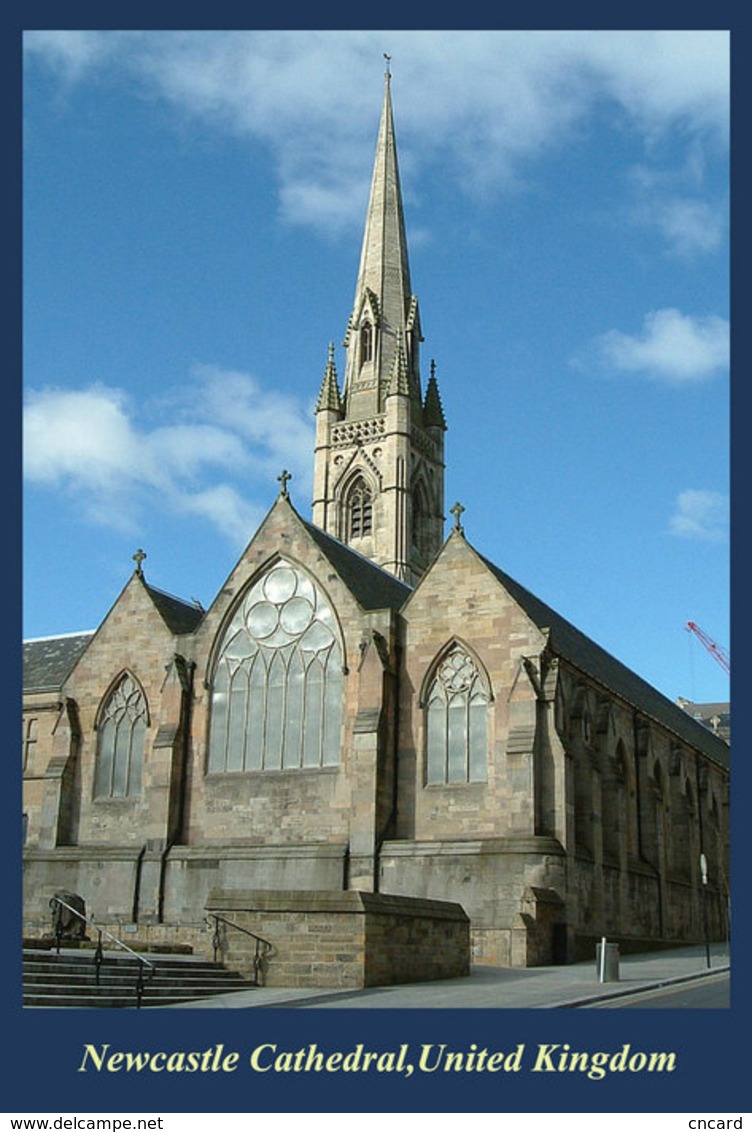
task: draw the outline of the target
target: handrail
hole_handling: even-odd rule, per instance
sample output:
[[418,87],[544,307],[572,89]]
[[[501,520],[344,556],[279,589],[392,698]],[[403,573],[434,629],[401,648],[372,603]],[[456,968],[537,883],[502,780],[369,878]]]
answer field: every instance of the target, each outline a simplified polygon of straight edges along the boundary
[[66,909],[84,923],[96,930],[98,934],[97,944],[94,955],[96,978],[96,984],[99,985],[100,969],[104,960],[104,951],[102,945],[102,937],[104,936],[135,958],[139,965],[136,983],[136,1007],[140,1008],[145,987],[144,978],[144,969],[149,968],[149,979],[153,977],[156,969],[155,965],[96,923],[93,919],[88,917],[62,899],[58,896],[53,896],[48,903],[53,912],[57,907],[57,914],[55,926],[55,936],[58,956],[60,953],[63,937],[62,908]]
[[[220,932],[220,923],[233,928],[249,936],[255,940],[255,948],[253,960],[253,985],[259,986],[259,975],[264,956],[273,950],[273,945],[267,940],[246,928],[219,914],[209,913],[206,922],[210,925],[210,920],[214,920],[214,930],[212,941],[214,961],[217,962],[221,950],[222,938]],[[265,950],[261,950],[262,945]]]

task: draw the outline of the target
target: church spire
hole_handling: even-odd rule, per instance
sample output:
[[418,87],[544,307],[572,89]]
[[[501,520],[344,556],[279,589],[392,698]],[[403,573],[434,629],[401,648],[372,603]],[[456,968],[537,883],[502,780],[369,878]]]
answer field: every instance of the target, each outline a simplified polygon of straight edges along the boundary
[[347,354],[344,388],[346,416],[359,419],[383,411],[385,398],[390,386],[400,342],[404,351],[411,396],[420,403],[418,348],[421,338],[417,299],[412,293],[391,97],[391,75],[388,66],[385,76],[384,96],[353,307],[345,342]]
[[316,407],[313,509],[314,523],[408,583],[415,585],[443,543],[444,505],[444,416],[433,371],[423,401],[419,365],[419,345],[422,340],[418,302],[412,292],[392,107],[390,61],[388,56],[381,116],[354,299],[345,340],[346,360],[341,396],[331,348]]

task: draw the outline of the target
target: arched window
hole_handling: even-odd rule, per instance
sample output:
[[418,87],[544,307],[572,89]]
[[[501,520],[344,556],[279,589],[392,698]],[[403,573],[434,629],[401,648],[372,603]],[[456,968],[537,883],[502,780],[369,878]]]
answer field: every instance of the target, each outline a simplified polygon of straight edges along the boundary
[[479,670],[468,652],[457,644],[438,664],[425,700],[426,750],[426,785],[485,781],[487,772],[488,714],[489,697]]
[[413,492],[413,539],[416,550],[423,560],[428,561],[431,551],[431,523],[427,492],[424,484],[421,480],[415,486]]
[[367,321],[362,324],[360,333],[361,343],[361,364],[371,361],[373,357],[373,326]]
[[346,507],[347,529],[347,540],[357,539],[371,535],[373,528],[373,499],[371,491],[363,478],[359,477],[352,485],[347,495]]
[[98,725],[98,742],[95,773],[94,796],[100,798],[118,798],[133,797],[140,794],[145,737],[148,720],[146,702],[138,682],[127,672],[111,692],[100,713]]
[[335,765],[339,762],[343,679],[343,667],[334,614],[318,587],[292,564],[281,561],[253,585],[237,609],[222,638],[214,676],[208,770],[217,773],[257,770],[284,770]]

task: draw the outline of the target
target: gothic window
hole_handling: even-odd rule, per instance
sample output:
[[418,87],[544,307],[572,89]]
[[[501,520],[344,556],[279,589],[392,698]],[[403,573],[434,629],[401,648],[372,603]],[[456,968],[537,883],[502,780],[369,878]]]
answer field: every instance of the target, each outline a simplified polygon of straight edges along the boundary
[[37,739],[37,718],[29,718],[24,721],[22,741],[22,765],[24,771],[30,764]]
[[368,322],[364,322],[361,327],[360,335],[361,341],[361,364],[371,361],[373,357],[373,326]]
[[455,646],[439,663],[425,699],[426,749],[426,785],[477,782],[486,781],[488,717],[489,697],[477,666],[467,651],[460,646]]
[[430,557],[431,545],[431,524],[427,494],[424,484],[419,482],[415,487],[413,493],[413,539],[416,550],[423,560],[427,561]]
[[371,491],[363,479],[358,477],[348,493],[346,506],[347,524],[347,541],[368,536],[372,533],[373,525],[373,500]]
[[101,798],[123,798],[137,796],[140,792],[145,736],[148,723],[146,702],[140,687],[131,675],[126,673],[111,692],[100,713],[98,725],[98,740],[95,775],[94,796]]
[[343,680],[342,658],[334,614],[318,587],[297,568],[282,560],[253,585],[237,609],[222,638],[214,676],[208,770],[215,773],[261,770],[287,770],[337,765],[339,759]]

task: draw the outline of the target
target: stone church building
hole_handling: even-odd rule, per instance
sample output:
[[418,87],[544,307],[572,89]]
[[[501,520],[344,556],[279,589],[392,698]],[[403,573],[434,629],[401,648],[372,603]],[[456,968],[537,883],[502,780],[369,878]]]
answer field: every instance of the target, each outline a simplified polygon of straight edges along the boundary
[[[464,535],[459,504],[445,539],[444,416],[433,365],[421,379],[421,318],[410,278],[388,73],[342,381],[330,349],[317,401],[312,520],[295,509],[284,471],[276,500],[207,611],[150,586],[139,551],[135,569],[96,632],[25,642],[23,764],[25,935],[39,937],[50,930],[49,900],[56,892],[78,893],[95,921],[128,944],[181,943],[207,950],[207,914],[215,912],[268,940],[288,965],[285,977],[269,961],[268,978],[329,983],[343,952],[322,950],[327,930],[353,916],[367,919],[365,948],[399,937],[421,967],[366,974],[364,982],[457,972],[430,966],[445,948],[477,963],[526,966],[588,957],[603,935],[629,948],[724,937],[728,902],[729,746],[723,739],[654,689],[475,549]],[[293,965],[307,937],[321,962]]]

